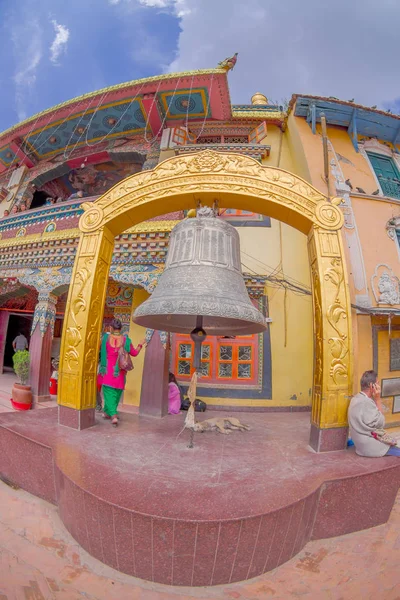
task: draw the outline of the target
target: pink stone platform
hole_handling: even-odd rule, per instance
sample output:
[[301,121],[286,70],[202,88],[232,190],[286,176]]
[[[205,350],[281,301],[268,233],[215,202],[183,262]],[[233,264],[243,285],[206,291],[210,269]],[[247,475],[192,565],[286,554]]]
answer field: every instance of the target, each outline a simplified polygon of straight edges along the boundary
[[118,430],[99,418],[95,427],[80,432],[57,425],[57,408],[45,411],[0,414],[0,475],[24,489],[57,505],[63,522],[72,535],[90,554],[118,570],[143,579],[173,585],[200,586],[221,584],[248,579],[275,568],[299,552],[309,540],[336,536],[387,522],[400,484],[400,460],[395,457],[372,459],[358,457],[353,450],[316,454],[308,447],[309,415],[305,413],[237,414],[241,421],[252,426],[252,432],[234,432],[227,436],[216,433],[195,434],[195,449],[187,449],[189,431],[182,431],[184,415],[169,416],[163,419],[148,419],[124,412]]

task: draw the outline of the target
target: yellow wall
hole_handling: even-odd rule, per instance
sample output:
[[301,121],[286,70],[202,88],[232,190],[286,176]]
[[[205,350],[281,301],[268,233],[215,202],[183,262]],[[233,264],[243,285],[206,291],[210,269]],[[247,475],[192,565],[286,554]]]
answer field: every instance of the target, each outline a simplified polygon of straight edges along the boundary
[[[272,367],[272,400],[252,400],[224,398],[203,398],[209,405],[250,406],[302,406],[311,404],[313,365],[313,317],[311,296],[299,296],[290,291],[285,292],[282,288],[267,286],[266,290],[269,304],[269,316],[273,319],[270,328]],[[247,273],[268,274],[276,270],[281,277],[288,276],[298,281],[305,287],[311,288],[306,236],[289,226],[272,219],[270,228],[258,227],[238,227],[241,246],[242,270]],[[278,127],[268,125],[268,136],[266,141],[271,147],[270,156],[263,160],[263,165],[278,167],[300,175],[310,181],[310,175],[298,132],[288,128],[283,135]]]
[[[390,371],[390,338],[400,338],[400,330],[393,327],[400,327],[400,318],[394,319],[392,321],[392,328],[389,336],[388,322],[386,318],[374,318],[374,324],[385,328],[377,331],[377,349],[378,363],[377,367],[378,375],[380,380],[386,378],[400,377],[400,371]],[[393,407],[393,397],[389,397],[387,398],[382,398],[382,403],[384,410],[386,425],[400,425],[400,413],[392,413]]]
[[[299,296],[288,290],[286,296],[286,308],[284,289],[268,286],[266,290],[269,304],[269,315],[272,319],[270,326],[272,364],[272,400],[252,400],[225,398],[203,398],[209,405],[250,406],[299,406],[310,405],[313,369],[313,346],[312,301],[311,296]],[[306,236],[285,224],[272,219],[271,228],[238,227],[241,249],[242,270],[247,273],[268,274],[275,270],[282,277],[288,276],[297,280],[305,287],[310,288],[310,279]]]
[[[143,349],[139,355],[133,359],[134,366],[134,370],[127,373],[126,387],[124,392],[123,403],[128,405],[139,406],[144,362],[145,354],[145,349]],[[133,344],[135,346],[144,339],[146,330],[133,322],[131,318],[129,334]],[[132,306],[132,315],[137,306],[138,306],[148,298],[149,295],[142,287],[134,290]]]

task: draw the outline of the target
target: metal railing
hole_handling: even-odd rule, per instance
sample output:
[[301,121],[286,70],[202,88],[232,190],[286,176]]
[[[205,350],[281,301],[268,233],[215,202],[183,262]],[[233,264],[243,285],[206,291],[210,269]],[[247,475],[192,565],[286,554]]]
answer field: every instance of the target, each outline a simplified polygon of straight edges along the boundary
[[383,176],[377,176],[383,193],[386,197],[387,196],[395,198],[400,199],[400,180],[384,178]]

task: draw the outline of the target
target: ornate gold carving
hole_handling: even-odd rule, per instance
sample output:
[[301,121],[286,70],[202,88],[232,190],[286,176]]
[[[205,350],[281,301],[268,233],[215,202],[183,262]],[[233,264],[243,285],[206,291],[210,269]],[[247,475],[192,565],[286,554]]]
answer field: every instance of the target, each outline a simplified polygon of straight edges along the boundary
[[80,234],[79,229],[75,228],[73,229],[64,230],[56,232],[32,234],[26,235],[23,239],[9,238],[4,239],[0,240],[0,248],[3,248],[13,246],[23,246],[25,245],[39,242],[45,239],[47,241],[53,241],[65,239],[72,239],[79,238]]
[[93,231],[99,228],[102,224],[104,217],[104,213],[100,206],[96,206],[96,203],[91,204],[87,203],[83,203],[81,206],[83,207],[85,212],[81,217],[79,222],[79,226],[80,230],[84,232],[88,232]]
[[60,403],[66,406],[82,409],[94,406],[96,394],[95,389],[95,380],[99,345],[98,346],[105,299],[108,270],[111,261],[114,239],[110,232],[103,229],[95,233],[86,233],[81,237],[69,292],[61,354],[60,377]]
[[[122,228],[125,221],[120,215],[129,216],[129,222],[138,222],[160,212],[160,207],[167,204],[166,199],[174,197],[174,208],[178,205],[175,198],[180,198],[180,207],[184,208],[186,203],[204,199],[206,204],[217,198],[221,203],[243,202],[242,207],[262,213],[263,201],[267,212],[309,234],[309,254],[312,273],[315,340],[315,364],[312,420],[319,427],[338,427],[346,424],[347,397],[351,391],[351,315],[342,244],[339,230],[343,223],[343,215],[334,203],[327,202],[320,192],[295,175],[275,168],[264,167],[250,157],[234,154],[206,151],[201,153],[174,157],[163,162],[154,169],[131,176],[117,185],[91,205],[81,218],[80,226],[83,232],[78,249],[68,304],[62,354],[64,361],[61,370],[60,403],[80,409],[94,405],[97,352],[108,273],[114,241],[111,232]],[[147,223],[145,227],[155,231],[157,224]]]
[[341,329],[341,320],[347,320],[347,313],[343,299],[344,272],[341,259],[336,258],[331,260],[331,266],[325,270],[324,279],[332,284],[334,291],[334,299],[333,303],[329,305],[327,312],[327,319],[330,325],[337,335],[328,338],[328,342],[332,358],[330,368],[330,375],[334,383],[338,384],[340,379],[348,379],[348,366],[344,363],[344,359],[349,352],[347,329],[346,323],[346,333]]
[[325,233],[320,232],[319,236],[320,240],[320,246],[321,256],[332,257],[340,256],[340,250],[337,235],[336,233],[324,232]]
[[312,421],[320,427],[336,427],[346,425],[348,401],[348,397],[351,393],[352,373],[350,304],[345,270],[343,263],[343,251],[341,243],[340,232],[328,232],[317,227],[309,237],[309,253],[311,265],[313,290],[315,347],[314,394],[312,412]]
[[263,111],[255,110],[251,111],[247,110],[232,110],[232,118],[241,120],[246,119],[267,120],[280,121],[284,121],[286,117],[285,112],[277,110],[278,111]]
[[333,204],[329,202],[323,202],[316,206],[315,214],[319,224],[324,228],[332,230],[336,230],[340,229],[343,225],[344,219],[342,212]]

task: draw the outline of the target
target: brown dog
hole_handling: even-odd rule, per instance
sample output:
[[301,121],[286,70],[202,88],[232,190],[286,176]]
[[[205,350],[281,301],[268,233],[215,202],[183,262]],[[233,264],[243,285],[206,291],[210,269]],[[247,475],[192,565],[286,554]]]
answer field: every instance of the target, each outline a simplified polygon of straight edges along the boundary
[[241,423],[237,418],[229,417],[219,417],[217,418],[213,418],[198,422],[195,423],[193,428],[195,432],[202,432],[215,430],[223,434],[230,434],[232,430],[238,430],[242,431],[246,430],[250,430],[250,427]]

